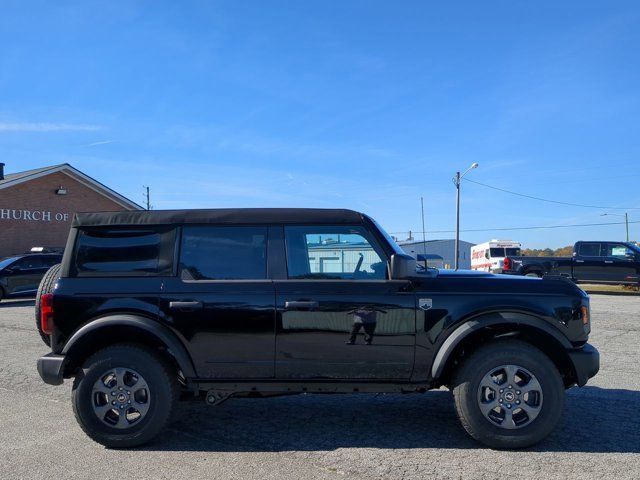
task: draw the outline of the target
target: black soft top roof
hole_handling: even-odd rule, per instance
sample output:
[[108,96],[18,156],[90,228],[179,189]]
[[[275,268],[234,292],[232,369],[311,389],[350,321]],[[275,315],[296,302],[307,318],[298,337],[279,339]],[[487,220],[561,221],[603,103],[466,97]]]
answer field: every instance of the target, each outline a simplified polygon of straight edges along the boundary
[[131,211],[86,213],[77,213],[74,217],[72,227],[95,226],[136,225],[197,224],[290,224],[302,223],[321,224],[347,224],[362,223],[364,215],[355,211],[344,209],[273,208],[272,208],[241,208],[237,209],[207,209]]

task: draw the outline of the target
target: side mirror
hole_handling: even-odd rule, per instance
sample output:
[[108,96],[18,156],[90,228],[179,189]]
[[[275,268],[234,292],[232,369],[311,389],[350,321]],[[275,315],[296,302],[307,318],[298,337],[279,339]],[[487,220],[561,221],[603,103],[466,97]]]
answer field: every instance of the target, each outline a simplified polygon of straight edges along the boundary
[[412,257],[408,255],[398,254],[393,254],[390,259],[390,279],[406,279],[411,277],[415,277],[416,273],[417,261]]

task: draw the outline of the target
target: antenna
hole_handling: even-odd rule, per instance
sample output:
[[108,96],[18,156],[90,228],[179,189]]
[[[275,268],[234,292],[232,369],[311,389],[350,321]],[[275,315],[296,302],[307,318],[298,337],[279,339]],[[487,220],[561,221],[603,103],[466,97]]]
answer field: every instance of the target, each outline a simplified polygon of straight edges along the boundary
[[423,198],[421,195],[421,203],[422,225],[423,247],[423,251],[425,262],[425,268],[427,268],[427,264],[426,253],[427,255],[426,246],[426,236],[425,225],[424,204]]

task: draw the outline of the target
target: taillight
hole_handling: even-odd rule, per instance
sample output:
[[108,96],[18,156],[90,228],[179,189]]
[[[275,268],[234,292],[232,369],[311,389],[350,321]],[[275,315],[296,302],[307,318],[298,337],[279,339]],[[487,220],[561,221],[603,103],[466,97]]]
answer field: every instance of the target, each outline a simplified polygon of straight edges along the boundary
[[510,270],[511,268],[511,259],[507,257],[505,257],[503,263],[503,269],[506,270]]
[[53,297],[53,293],[42,294],[40,301],[40,319],[41,329],[44,334],[51,335],[53,331],[54,325],[54,318]]

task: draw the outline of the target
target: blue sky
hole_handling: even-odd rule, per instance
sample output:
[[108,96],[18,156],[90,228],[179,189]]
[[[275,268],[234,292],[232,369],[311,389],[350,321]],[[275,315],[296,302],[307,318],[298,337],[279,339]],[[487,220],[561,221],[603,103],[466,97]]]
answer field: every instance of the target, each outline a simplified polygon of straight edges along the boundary
[[[455,171],[479,161],[469,179],[530,195],[568,202],[629,208],[630,219],[640,221],[640,2],[562,2],[378,2],[366,1],[52,2],[4,1],[0,6],[0,155],[8,173],[66,161],[141,204],[143,185],[150,185],[154,208],[229,207],[346,207],[372,214],[390,232],[420,231],[420,196],[424,196],[428,238],[448,238],[455,224],[455,190],[450,179]],[[616,210],[562,206],[514,196],[465,182],[462,197],[462,229],[615,222],[622,218],[600,216]],[[479,242],[493,238],[515,238],[530,247],[563,246],[582,238],[624,239],[624,225],[541,230],[462,232],[464,240]],[[631,225],[631,238],[640,239],[640,223]]]

